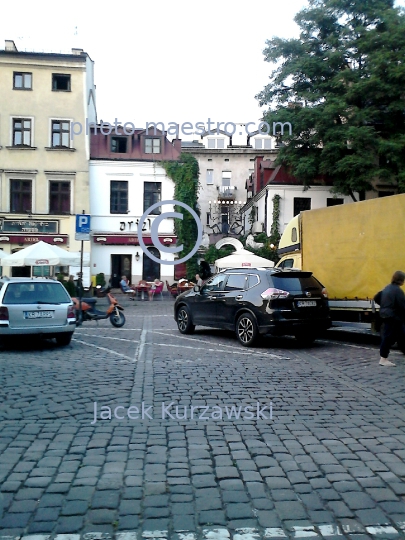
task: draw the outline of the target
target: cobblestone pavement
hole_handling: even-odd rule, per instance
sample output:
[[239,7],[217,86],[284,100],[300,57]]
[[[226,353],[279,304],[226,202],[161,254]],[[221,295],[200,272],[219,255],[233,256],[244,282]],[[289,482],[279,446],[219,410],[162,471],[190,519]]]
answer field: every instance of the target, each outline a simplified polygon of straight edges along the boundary
[[378,348],[375,344],[339,342],[333,339],[319,341],[311,348],[300,349],[291,338],[264,338],[254,350],[241,347],[232,334],[201,328],[192,336],[180,335],[172,315],[173,301],[167,298],[162,302],[126,302],[127,324],[118,330],[105,321],[85,324],[76,331],[70,347],[58,348],[50,342],[31,344],[26,338],[0,352],[0,484],[0,539],[56,540],[225,539],[241,540],[302,538],[349,539],[353,540],[405,538],[405,358],[398,352],[392,353],[397,368],[378,367]]

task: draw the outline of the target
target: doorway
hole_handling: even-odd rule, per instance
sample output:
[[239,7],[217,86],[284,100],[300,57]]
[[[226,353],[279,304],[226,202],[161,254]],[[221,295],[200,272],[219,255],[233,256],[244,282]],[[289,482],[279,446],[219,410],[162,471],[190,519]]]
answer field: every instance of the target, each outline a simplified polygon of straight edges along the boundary
[[[161,265],[151,259],[144,253],[143,256],[143,262],[142,279],[150,282],[157,278],[160,280],[161,274]],[[160,253],[158,249],[154,247],[150,247],[152,248],[147,248],[150,253],[156,257],[160,259]]]
[[114,288],[119,288],[120,286],[121,277],[124,275],[126,276],[129,282],[131,282],[132,276],[132,255],[117,255],[113,254],[115,255],[111,255],[111,286]]

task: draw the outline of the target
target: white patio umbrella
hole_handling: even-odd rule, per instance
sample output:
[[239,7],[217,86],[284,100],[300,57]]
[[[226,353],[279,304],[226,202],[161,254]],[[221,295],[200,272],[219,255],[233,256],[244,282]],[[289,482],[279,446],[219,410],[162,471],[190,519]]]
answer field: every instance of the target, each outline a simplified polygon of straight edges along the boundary
[[15,266],[19,267],[24,266],[57,266],[55,265],[65,266],[69,265],[76,266],[80,266],[80,256],[76,253],[71,253],[57,246],[48,244],[45,242],[41,241],[31,245],[11,255],[8,255],[1,259],[2,266]]
[[218,271],[225,269],[234,268],[253,268],[262,267],[266,268],[270,267],[274,267],[274,262],[264,258],[256,255],[249,251],[242,248],[237,250],[233,253],[227,256],[222,258],[215,261],[215,265]]
[[274,267],[274,262],[265,258],[256,255],[243,247],[243,244],[237,239],[231,237],[229,238],[223,238],[216,243],[215,247],[219,249],[225,245],[231,245],[237,250],[233,253],[215,261],[216,270],[219,271],[231,268],[258,268],[262,267],[266,268],[270,267]]

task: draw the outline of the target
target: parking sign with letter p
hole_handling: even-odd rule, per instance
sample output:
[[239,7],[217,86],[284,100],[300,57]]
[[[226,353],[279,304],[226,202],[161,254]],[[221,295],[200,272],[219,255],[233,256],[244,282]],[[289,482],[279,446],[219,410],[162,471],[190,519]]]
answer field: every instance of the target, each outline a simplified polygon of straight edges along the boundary
[[75,240],[84,241],[90,241],[90,226],[91,216],[86,214],[76,214],[76,219]]

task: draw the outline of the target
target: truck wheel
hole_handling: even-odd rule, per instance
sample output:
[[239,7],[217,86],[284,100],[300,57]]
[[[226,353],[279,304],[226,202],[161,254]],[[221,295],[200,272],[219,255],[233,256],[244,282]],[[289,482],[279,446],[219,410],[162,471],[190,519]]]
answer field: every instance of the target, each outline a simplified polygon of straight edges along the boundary
[[110,319],[111,324],[115,327],[119,328],[123,326],[124,326],[126,320],[124,314],[120,312],[117,314],[115,313],[111,314]]
[[66,346],[70,344],[73,334],[74,333],[61,333],[63,334],[58,334],[55,339],[56,339],[56,343],[60,346]]
[[257,339],[258,333],[257,325],[255,320],[253,316],[248,313],[243,313],[239,318],[236,324],[236,331],[237,337],[239,341],[243,346],[248,347],[253,346]]
[[195,329],[195,325],[192,324],[190,313],[186,306],[181,306],[178,310],[176,315],[176,319],[179,331],[183,334],[192,334]]

